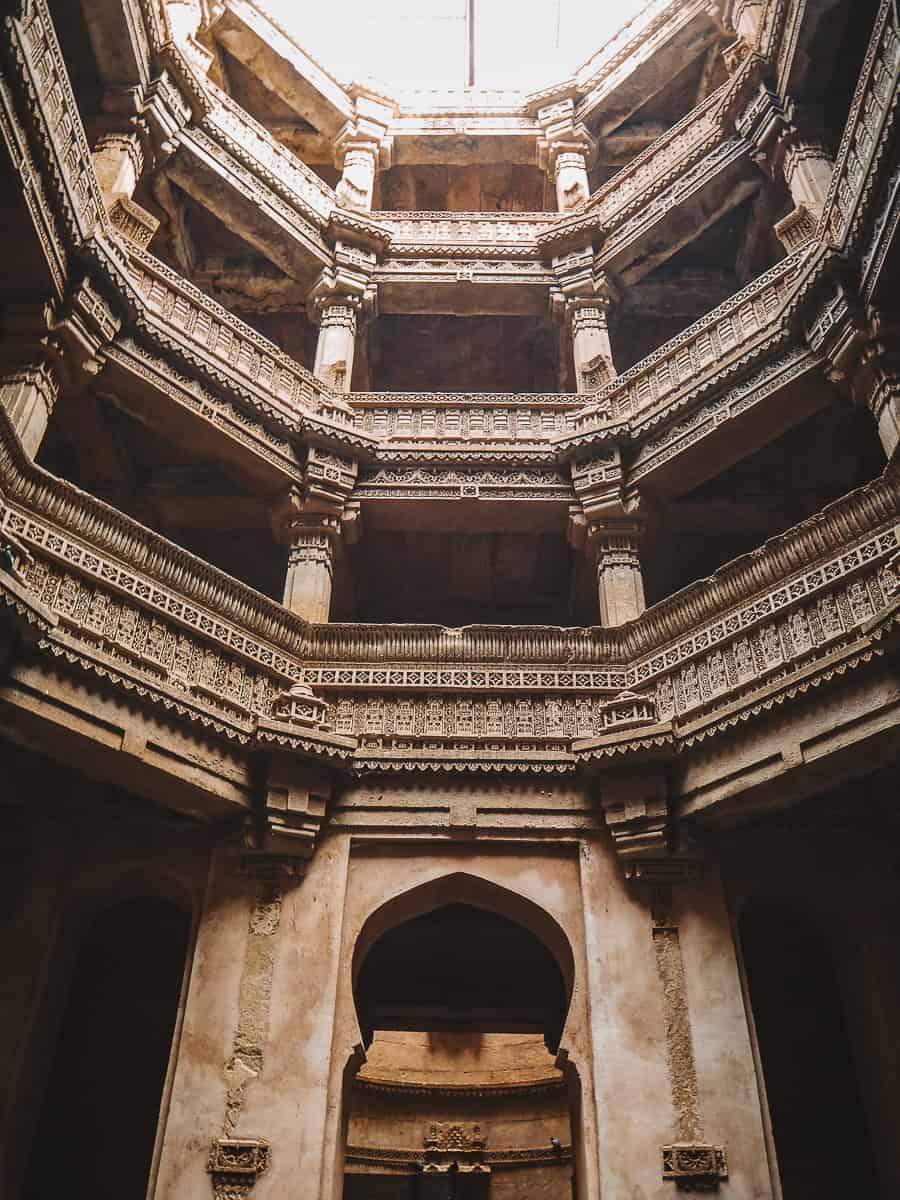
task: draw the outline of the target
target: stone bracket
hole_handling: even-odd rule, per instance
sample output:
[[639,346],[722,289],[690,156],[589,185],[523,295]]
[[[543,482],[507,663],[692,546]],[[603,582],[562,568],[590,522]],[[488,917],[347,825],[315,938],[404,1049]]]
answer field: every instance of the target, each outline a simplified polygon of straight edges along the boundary
[[235,1200],[248,1194],[250,1190],[269,1165],[270,1151],[269,1144],[262,1138],[218,1138],[211,1146],[206,1170],[211,1176],[214,1194],[221,1200]]
[[617,856],[627,865],[632,860],[666,857],[669,847],[669,827],[668,786],[665,772],[662,766],[647,766],[602,776],[600,802]]
[[692,1143],[674,1143],[661,1147],[663,1180],[674,1180],[677,1187],[684,1191],[717,1191],[720,1181],[729,1178],[725,1147]]

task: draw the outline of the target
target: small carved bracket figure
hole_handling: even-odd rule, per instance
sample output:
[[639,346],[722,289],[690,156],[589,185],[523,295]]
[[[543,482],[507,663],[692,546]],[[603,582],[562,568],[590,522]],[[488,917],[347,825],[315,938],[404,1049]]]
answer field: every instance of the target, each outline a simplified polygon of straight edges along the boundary
[[213,1189],[216,1200],[244,1200],[260,1175],[267,1169],[269,1162],[269,1144],[262,1139],[252,1138],[219,1138],[211,1146],[207,1169],[212,1178]]

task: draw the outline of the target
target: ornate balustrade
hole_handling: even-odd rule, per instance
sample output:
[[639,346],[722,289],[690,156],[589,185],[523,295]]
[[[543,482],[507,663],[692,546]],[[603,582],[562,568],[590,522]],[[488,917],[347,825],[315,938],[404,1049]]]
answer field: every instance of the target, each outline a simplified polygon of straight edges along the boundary
[[[42,648],[124,690],[242,744],[252,743],[257,722],[271,717],[286,689],[301,678],[333,700],[336,732],[361,738],[360,762],[381,754],[404,768],[431,762],[521,764],[528,769],[572,769],[572,739],[614,736],[616,754],[649,737],[675,745],[681,725],[726,723],[751,709],[762,690],[797,688],[874,652],[864,627],[891,608],[896,591],[900,478],[895,471],[837,502],[815,517],[617,629],[567,629],[535,627],[308,626],[282,608],[66,483],[48,476],[26,458],[4,416],[0,476],[2,529],[29,548],[35,560],[23,568],[27,588],[58,622],[43,632]],[[314,738],[297,734],[310,754],[322,750]]]
[[868,212],[890,137],[895,126],[900,95],[900,18],[893,0],[882,0],[856,90],[834,168],[830,190],[819,225],[817,236],[843,250],[855,244]]
[[72,88],[46,3],[37,1],[25,7],[20,19],[10,18],[5,23],[3,47],[12,82],[19,87],[18,119],[23,121],[26,134],[39,153],[67,242],[77,244],[93,236],[98,227],[110,227]]
[[575,432],[559,441],[562,451],[576,450],[588,432],[629,422],[635,427],[651,425],[708,391],[713,381],[719,385],[727,383],[736,366],[746,367],[756,353],[784,341],[788,331],[782,318],[787,306],[796,299],[801,281],[820,262],[824,251],[812,242],[785,259],[596,393],[595,400],[574,418]]
[[[271,343],[147,252],[133,249],[130,256],[132,276],[149,312],[172,333],[172,345],[217,382],[229,382],[267,411],[296,426],[298,415],[304,411],[318,411],[330,400],[330,394],[312,374],[280,351]],[[350,423],[350,415],[342,414],[344,422]]]
[[422,446],[438,443],[444,446],[458,443],[475,449],[479,446],[526,445],[546,445],[572,427],[573,415],[582,401],[578,394],[554,393],[538,394],[500,393],[356,393],[344,397],[353,405],[356,427],[381,440],[383,450],[389,452],[396,446]]
[[289,202],[298,206],[320,229],[325,227],[336,202],[334,191],[293,153],[279,142],[225,93],[208,80],[206,85],[214,102],[203,122],[203,127],[239,160],[252,169],[265,182]]
[[389,256],[393,257],[438,255],[449,257],[507,257],[526,258],[539,256],[537,239],[559,221],[558,214],[527,212],[519,213],[463,212],[445,213],[424,211],[420,212],[373,212],[373,216],[390,236]]

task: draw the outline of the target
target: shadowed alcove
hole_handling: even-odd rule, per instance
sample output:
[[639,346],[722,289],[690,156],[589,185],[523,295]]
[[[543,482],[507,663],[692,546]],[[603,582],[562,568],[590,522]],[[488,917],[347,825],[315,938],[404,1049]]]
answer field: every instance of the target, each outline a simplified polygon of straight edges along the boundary
[[73,1194],[99,1200],[142,1200],[146,1194],[165,1078],[178,1009],[190,929],[190,915],[170,900],[157,897],[139,897],[121,901],[101,912],[89,927],[78,949],[34,1141],[23,1194],[24,1200],[49,1200]]
[[804,915],[782,904],[758,904],[746,909],[739,921],[740,940],[761,1058],[784,1200],[840,1200],[844,1197],[879,1195],[875,1165],[837,978],[827,943],[813,923]]
[[426,1200],[435,1197],[469,1200],[534,1195],[553,1200],[573,1194],[572,1132],[578,1106],[575,1070],[558,1054],[573,984],[573,957],[563,931],[536,905],[462,873],[399,897],[374,914],[359,935],[353,967],[356,1010],[367,1051],[366,1063],[347,1087],[344,1199]]

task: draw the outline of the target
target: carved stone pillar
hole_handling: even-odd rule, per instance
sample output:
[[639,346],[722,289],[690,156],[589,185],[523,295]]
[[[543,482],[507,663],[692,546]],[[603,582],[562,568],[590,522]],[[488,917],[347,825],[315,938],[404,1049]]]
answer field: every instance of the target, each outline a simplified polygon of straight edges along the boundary
[[830,154],[818,141],[806,139],[797,133],[787,141],[782,161],[782,173],[797,208],[803,207],[818,220],[822,213],[829,189],[834,165]]
[[775,232],[789,253],[813,236],[827,198],[833,170],[833,161],[818,136],[817,115],[787,99],[784,103],[776,93],[761,85],[757,95],[736,122],[737,128],[754,146],[753,158],[767,176],[775,179],[780,173],[789,190],[795,207],[775,228]]
[[283,601],[287,608],[313,623],[323,623],[329,620],[332,591],[335,547],[340,533],[340,522],[336,517],[325,514],[297,514],[291,523],[291,537]]
[[314,368],[314,375],[336,391],[349,391],[351,383],[356,340],[358,300],[350,296],[324,304],[319,309],[319,331]]
[[1,323],[3,336],[0,345],[0,399],[27,453],[33,457],[39,448],[61,389],[76,392],[101,369],[96,352],[116,335],[120,322],[89,278],[83,278],[64,299],[47,303],[27,303],[4,305]]
[[361,319],[371,317],[376,309],[377,289],[370,279],[377,258],[374,253],[357,250],[338,241],[335,250],[335,268],[324,268],[307,297],[307,315],[320,326],[313,373],[327,386],[336,391],[349,391],[351,386],[357,329]]
[[354,113],[341,132],[336,143],[335,165],[343,171],[336,189],[337,202],[344,208],[362,212],[371,212],[376,171],[380,167],[386,170],[391,164],[392,140],[387,130],[395,113],[394,102],[355,82],[348,91],[354,105]]
[[638,492],[627,484],[627,475],[620,448],[608,445],[588,460],[575,461],[571,464],[572,482],[579,504],[570,514],[568,536],[572,545],[590,554],[596,566],[599,605],[602,626],[617,626],[634,619],[645,610],[645,601],[639,547],[648,519]]
[[538,146],[538,160],[555,184],[558,210],[563,213],[572,211],[588,200],[590,193],[588,168],[596,153],[596,144],[584,125],[575,120],[574,98],[566,97],[539,109],[536,115],[542,131]]
[[556,190],[557,204],[559,212],[568,212],[587,200],[590,194],[587,157],[584,151],[579,149],[569,149],[555,154],[553,174]]
[[132,197],[143,168],[144,156],[140,141],[136,132],[108,132],[100,137],[93,151],[93,161],[98,180],[108,208],[117,196]]
[[638,522],[623,522],[591,523],[588,529],[588,539],[595,556],[601,626],[609,627],[617,626],[636,619],[646,608],[639,550],[640,527]]
[[0,403],[5,408],[27,454],[33,458],[39,449],[60,389],[59,371],[47,356],[4,372],[0,379]]
[[614,363],[608,325],[608,312],[612,302],[612,294],[608,291],[588,299],[576,299],[569,302],[570,321],[577,391],[581,393],[594,392],[616,377],[617,373]]
[[336,187],[336,194],[338,201],[343,207],[364,212],[371,211],[375,178],[378,158],[378,148],[374,141],[349,145],[343,154],[342,175]]
[[888,323],[880,313],[874,313],[870,320],[872,337],[863,350],[851,386],[854,401],[868,408],[874,419],[886,457],[890,460],[896,458],[900,437],[900,324],[895,320]]

